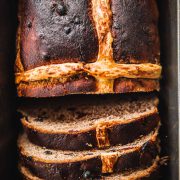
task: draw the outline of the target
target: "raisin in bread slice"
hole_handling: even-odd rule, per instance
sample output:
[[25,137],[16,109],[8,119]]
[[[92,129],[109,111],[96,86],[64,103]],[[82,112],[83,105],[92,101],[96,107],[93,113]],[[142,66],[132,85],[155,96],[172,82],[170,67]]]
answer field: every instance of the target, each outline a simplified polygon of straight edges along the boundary
[[[151,166],[144,169],[135,171],[133,172],[124,173],[120,174],[116,174],[108,176],[103,177],[93,178],[95,180],[141,180],[157,180],[159,176],[158,172],[159,164],[159,158],[156,158],[152,165]],[[19,169],[23,177],[23,179],[28,180],[45,180],[41,178],[39,178],[31,173],[31,171],[27,168],[21,165],[20,164]],[[91,175],[88,171],[82,175],[85,177],[82,179],[92,179]]]
[[103,174],[112,173],[124,173],[129,171],[133,171],[139,169],[145,168],[153,164],[153,161],[158,157],[159,151],[159,147],[157,138],[158,130],[157,131],[147,136],[142,139],[127,145],[123,146],[115,146],[105,150],[78,151],[72,151],[52,150],[32,144],[24,134],[19,138],[18,145],[20,153],[20,163],[24,166],[31,170],[34,175],[41,178],[48,179],[75,179],[82,178],[84,172],[90,171],[93,176],[98,176]]
[[61,102],[57,102],[48,100],[48,103],[43,101],[35,103],[28,102],[25,108],[24,104],[21,109],[22,115],[23,113],[22,123],[30,141],[38,145],[52,149],[71,150],[81,150],[97,148],[105,148],[114,145],[120,144],[122,145],[130,143],[139,138],[147,135],[156,129],[160,125],[160,120],[157,108],[158,100],[155,96],[145,96],[138,96],[134,97],[122,96],[108,97],[104,99],[104,97],[91,97],[81,98],[81,103],[79,102],[79,97],[66,99],[65,103],[61,98]]
[[160,52],[158,29],[158,14],[157,5],[155,0],[148,0],[141,2],[138,0],[133,1],[129,0],[124,1],[112,0],[103,1],[101,0],[71,0],[67,1],[49,0],[44,1],[20,0],[19,17],[20,24],[17,39],[16,80],[18,95],[28,97],[41,97],[60,96],[68,94],[93,93],[115,93],[149,91],[159,90],[159,80],[161,73],[161,67],[159,61]]

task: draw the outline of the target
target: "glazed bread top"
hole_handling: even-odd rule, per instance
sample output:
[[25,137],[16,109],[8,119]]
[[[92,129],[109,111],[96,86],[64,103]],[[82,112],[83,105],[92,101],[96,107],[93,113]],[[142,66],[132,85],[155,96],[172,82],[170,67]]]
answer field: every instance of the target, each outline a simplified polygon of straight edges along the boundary
[[76,62],[90,62],[94,61],[97,56],[98,50],[98,43],[97,34],[92,21],[91,4],[90,0],[80,0],[76,1],[70,0],[61,1],[57,0],[49,1],[50,0],[45,1],[23,0],[21,6],[21,18],[20,47],[21,49],[20,54],[22,63],[25,70],[33,69],[33,68],[44,65],[57,63]]
[[112,59],[119,63],[159,63],[159,41],[157,25],[158,25],[158,12],[156,2],[155,0],[132,0],[121,1],[115,0],[110,1],[98,0],[85,0],[69,1],[65,0],[61,1],[56,0],[50,1],[46,1],[20,0],[20,40],[20,60],[25,71],[40,66],[50,64],[55,64],[71,62],[95,62],[97,58],[102,60],[105,55],[107,58]]
[[[39,0],[35,1],[31,0],[20,0],[20,6],[19,17],[20,21],[18,37],[16,68],[16,83],[20,85],[18,91],[22,91],[18,94],[27,94],[27,87],[24,83],[38,83],[43,90],[55,84],[55,80],[63,84],[76,75],[83,74],[87,77],[87,75],[95,79],[92,86],[98,86],[92,90],[97,93],[114,93],[113,86],[115,79],[122,78],[154,79],[159,79],[161,74],[161,68],[159,60],[160,53],[158,29],[158,13],[156,0],[128,0],[124,1],[112,0],[65,0],[61,1],[55,0]],[[32,90],[37,84],[31,84],[28,88],[34,94],[37,89]],[[142,85],[145,91],[150,91],[149,88],[144,88],[148,85]],[[143,91],[142,88],[138,87],[133,91]],[[44,85],[42,81],[48,82],[48,85]],[[157,85],[151,89],[158,90]]]

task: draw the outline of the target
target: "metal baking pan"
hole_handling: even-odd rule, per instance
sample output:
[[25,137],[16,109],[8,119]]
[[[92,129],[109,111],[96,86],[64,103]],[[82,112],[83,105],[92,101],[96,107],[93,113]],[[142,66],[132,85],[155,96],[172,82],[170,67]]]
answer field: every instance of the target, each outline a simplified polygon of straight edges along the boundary
[[[161,42],[161,63],[163,67],[163,72],[161,82],[161,90],[159,94],[160,102],[160,112],[162,120],[162,125],[160,134],[162,149],[162,156],[169,156],[168,166],[164,166],[162,169],[162,180],[176,180],[180,179],[179,174],[179,117],[179,108],[178,99],[180,103],[179,87],[178,80],[180,76],[179,67],[180,54],[178,54],[178,48],[180,51],[180,36],[179,32],[180,28],[179,21],[180,15],[179,4],[180,4],[179,0],[157,0],[159,5],[160,17],[159,25]],[[15,38],[17,26],[17,0],[0,0],[0,177],[4,180],[19,179],[17,172],[17,164],[16,141],[18,130],[18,119],[15,112],[18,103],[14,83],[13,68],[13,64],[15,60]]]
[[162,127],[160,132],[162,145],[162,155],[164,156],[169,155],[169,165],[163,169],[163,179],[173,180],[177,180],[180,178],[179,175],[179,106],[178,102],[179,94],[178,88],[179,82],[179,68],[178,49],[179,49],[178,45],[179,33],[178,35],[179,17],[179,0],[158,0],[160,15],[160,24],[159,24],[161,43],[161,63],[163,67],[163,71],[161,83],[160,100],[160,111],[162,122]]
[[16,119],[16,101],[13,71],[14,62],[15,54],[15,36],[17,20],[16,19],[16,9],[15,5],[16,5],[15,1],[11,0],[0,0],[0,179],[5,180],[10,180],[17,176],[17,155],[16,150],[17,150],[16,146],[17,130],[18,121]]

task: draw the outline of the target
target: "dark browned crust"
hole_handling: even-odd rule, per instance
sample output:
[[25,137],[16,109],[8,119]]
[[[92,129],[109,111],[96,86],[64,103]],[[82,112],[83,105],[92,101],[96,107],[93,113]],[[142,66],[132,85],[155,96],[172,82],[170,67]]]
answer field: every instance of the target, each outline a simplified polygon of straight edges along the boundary
[[[18,96],[23,97],[36,97],[36,98],[40,97],[44,97],[61,96],[69,94],[89,94],[87,93],[94,94],[98,94],[97,89],[97,84],[96,79],[90,76],[88,78],[86,77],[81,78],[77,80],[72,80],[68,82],[62,83],[47,81],[32,82],[26,83],[21,83],[17,86]],[[139,92],[143,92],[158,91],[159,89],[159,80],[137,79],[120,78],[115,80],[114,85],[114,93],[118,93]]]
[[114,60],[119,63],[146,63],[144,62],[153,63],[159,63],[159,57],[160,47],[158,31],[158,12],[157,7],[156,0],[125,0],[127,1],[112,0],[112,4],[111,4],[113,16],[112,29],[113,39],[114,37],[113,44],[113,50]]
[[21,83],[17,88],[18,92],[18,96],[29,97],[45,97],[62,96],[68,94],[72,94],[77,93],[75,94],[82,93],[95,92],[96,90],[96,83],[95,78],[88,76],[84,77],[79,77],[78,79],[74,79],[64,83],[56,82],[56,83],[49,81],[43,81],[32,83],[34,82],[28,83]]
[[135,92],[149,92],[154,91],[156,91],[154,90],[159,91],[160,87],[159,80],[149,79],[131,79],[119,78],[115,80],[114,85],[114,92],[118,93]]
[[[33,143],[37,145],[51,149],[68,150],[86,150],[91,149],[98,148],[96,134],[96,129],[85,132],[75,134],[71,134],[70,132],[67,134],[55,133],[49,134],[46,132],[36,130],[38,129],[33,129],[27,126],[24,126],[27,135],[29,140]],[[142,136],[146,136],[147,135],[151,132],[158,128],[160,121],[159,115],[156,113],[146,117],[138,119],[130,123],[124,124],[117,124],[109,128],[107,128],[108,138],[111,146],[112,145],[116,145],[120,144],[124,145],[132,142],[138,138]]]
[[[25,155],[21,155],[20,160],[21,164],[27,168],[37,177],[49,180],[56,180],[65,179],[72,180],[83,179],[83,174],[88,171],[90,172],[92,178],[97,177],[101,175],[102,166],[102,162],[100,157],[96,157],[86,160],[76,162],[68,163],[60,163],[62,164],[54,163],[47,163],[36,161],[31,157],[26,157]],[[153,164],[153,162],[157,156],[158,154],[158,147],[156,143],[152,141],[148,141],[141,147],[133,152],[128,153],[123,155],[119,157],[118,158],[114,166],[114,173],[121,173],[136,170],[145,168]]]
[[21,10],[20,17],[21,15],[20,49],[20,53],[21,61],[24,67],[24,70],[34,69],[35,67],[50,64],[56,64],[68,62],[93,62],[97,58],[98,50],[98,41],[96,29],[95,30],[91,9],[91,0],[78,0],[76,1],[72,0],[68,1],[50,0],[45,1],[23,0],[21,6]]

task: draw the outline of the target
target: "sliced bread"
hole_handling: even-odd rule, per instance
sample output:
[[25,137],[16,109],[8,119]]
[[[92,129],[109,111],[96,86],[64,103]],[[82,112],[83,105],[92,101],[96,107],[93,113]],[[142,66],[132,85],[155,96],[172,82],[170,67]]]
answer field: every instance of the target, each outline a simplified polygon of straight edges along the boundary
[[[141,170],[139,170],[132,172],[122,174],[118,174],[102,177],[97,178],[93,178],[93,180],[137,180],[141,179],[142,180],[158,179],[158,175],[157,171],[159,164],[158,166],[159,160],[159,158],[156,158],[156,159],[151,166]],[[20,171],[22,174],[24,179],[27,180],[45,180],[37,177],[32,174],[29,169],[25,167],[20,165],[19,167]],[[90,179],[92,180],[92,179],[89,173],[85,173],[89,175],[90,176],[86,176],[83,178],[81,179]]]
[[78,98],[73,98],[69,101],[63,102],[65,101],[57,102],[48,100],[48,102],[42,101],[34,102],[22,107],[20,111],[23,115],[22,119],[22,123],[30,141],[36,144],[50,149],[71,150],[85,150],[97,148],[105,148],[111,145],[117,145],[119,144],[124,145],[130,143],[143,136],[147,135],[156,129],[160,123],[157,107],[158,103],[158,99],[156,97],[140,96],[135,97],[119,96],[111,97],[107,98],[101,97],[95,99],[91,96],[86,98],[82,98],[80,103]]
[[23,135],[19,138],[18,145],[20,153],[20,163],[31,171],[37,177],[50,180],[51,179],[81,179],[84,173],[88,171],[94,177],[104,174],[111,173],[123,173],[140,169],[145,168],[153,164],[153,162],[158,156],[159,152],[159,148],[157,139],[158,129],[155,132],[150,134],[142,139],[126,145],[122,146],[121,145],[112,147],[108,149],[104,150],[78,151],[73,151],[51,150],[32,144],[27,138],[26,135]]

